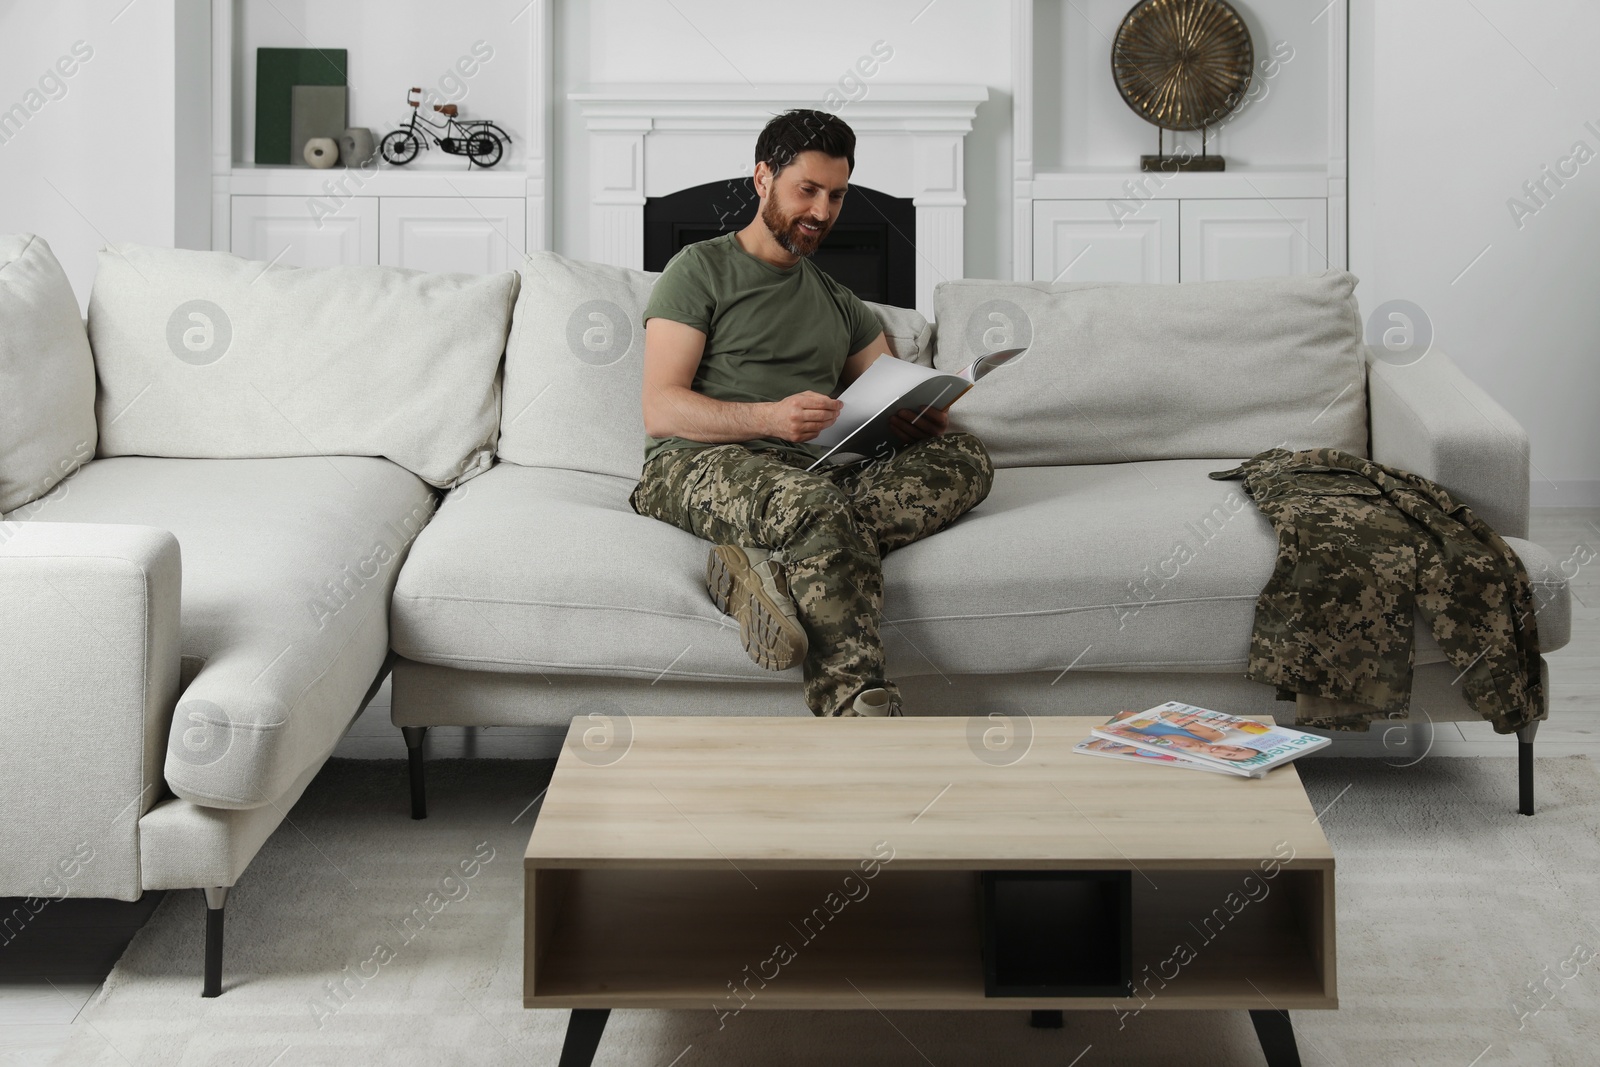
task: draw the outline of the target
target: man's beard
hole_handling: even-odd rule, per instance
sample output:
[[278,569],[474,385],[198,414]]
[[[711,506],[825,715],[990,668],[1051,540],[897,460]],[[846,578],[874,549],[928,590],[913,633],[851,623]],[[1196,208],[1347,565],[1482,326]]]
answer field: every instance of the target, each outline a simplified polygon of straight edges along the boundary
[[779,244],[792,255],[803,258],[815,254],[829,227],[824,223],[815,237],[807,236],[800,228],[801,215],[784,220],[775,198],[770,198],[762,212],[762,220]]

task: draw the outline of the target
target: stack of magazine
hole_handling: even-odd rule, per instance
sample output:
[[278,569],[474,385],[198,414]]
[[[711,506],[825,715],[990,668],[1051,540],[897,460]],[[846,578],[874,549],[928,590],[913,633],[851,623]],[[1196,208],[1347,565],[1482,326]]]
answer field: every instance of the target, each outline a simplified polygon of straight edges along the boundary
[[1264,777],[1269,770],[1331,743],[1328,738],[1177,702],[1169,702],[1143,712],[1121,712],[1092,732],[1093,736],[1075,747],[1074,751],[1090,755],[1175,766],[1255,778]]

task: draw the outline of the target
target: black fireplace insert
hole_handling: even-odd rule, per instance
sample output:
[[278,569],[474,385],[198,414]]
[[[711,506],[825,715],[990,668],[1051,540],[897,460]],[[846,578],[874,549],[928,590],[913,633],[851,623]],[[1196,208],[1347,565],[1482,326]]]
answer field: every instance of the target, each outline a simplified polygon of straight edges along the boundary
[[[836,223],[812,258],[816,265],[864,300],[901,307],[915,307],[915,208],[911,199],[891,196],[867,187],[851,185]],[[644,211],[644,270],[658,272],[684,246],[744,228],[754,219],[759,205],[750,177],[737,177],[685,189],[667,196],[647,198]]]

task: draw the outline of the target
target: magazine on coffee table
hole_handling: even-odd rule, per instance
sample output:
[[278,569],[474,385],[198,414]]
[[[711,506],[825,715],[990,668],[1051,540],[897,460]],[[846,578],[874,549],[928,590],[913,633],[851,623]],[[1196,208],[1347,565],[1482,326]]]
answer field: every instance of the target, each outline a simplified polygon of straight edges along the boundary
[[896,452],[906,444],[894,433],[889,420],[903,407],[918,412],[930,407],[946,410],[985,375],[1027,351],[1023,347],[984,354],[957,373],[943,372],[891,356],[879,357],[836,398],[844,402],[834,422],[809,442],[828,450],[806,469],[811,472],[846,455],[880,458]]
[[1263,777],[1269,770],[1331,743],[1329,738],[1177,702],[1170,702],[1123,719],[1112,721],[1091,731],[1095,737],[1165,754],[1174,754],[1247,777]]
[[[1146,750],[1119,741],[1115,742],[1097,737],[1091,737],[1075,746],[1073,751],[1082,754],[1149,764],[1162,764],[1220,774],[1230,774],[1226,768],[1212,766],[1174,754]],[[1121,711],[1109,721],[1115,723],[1136,715],[1131,711]]]

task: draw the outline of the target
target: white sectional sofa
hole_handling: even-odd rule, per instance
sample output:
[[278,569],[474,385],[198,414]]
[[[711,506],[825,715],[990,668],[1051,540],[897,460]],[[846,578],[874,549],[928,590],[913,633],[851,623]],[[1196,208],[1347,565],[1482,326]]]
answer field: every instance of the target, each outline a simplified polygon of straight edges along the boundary
[[[146,889],[204,889],[209,906],[205,995],[219,992],[224,898],[392,668],[394,718],[412,752],[414,817],[423,816],[423,735],[436,724],[545,727],[554,753],[574,715],[607,715],[617,738],[631,716],[654,714],[805,714],[798,669],[767,673],[751,662],[701,586],[707,544],[627,506],[643,460],[641,312],[656,275],[534,253],[519,272],[480,277],[360,267],[300,271],[209,253],[117,246],[102,252],[85,331],[74,296],[43,239],[0,236],[0,590],[0,720],[9,741],[0,800],[0,895],[136,897]],[[1440,480],[1512,540],[1539,588],[1544,649],[1565,645],[1571,607],[1555,561],[1527,541],[1528,465],[1524,432],[1439,352],[1404,367],[1365,354],[1348,273],[1175,287],[949,282],[938,290],[936,331],[914,311],[877,307],[897,356],[945,368],[1019,339],[1031,352],[953,408],[952,424],[984,439],[998,468],[991,496],[947,530],[885,559],[887,661],[914,714],[1086,714],[1180,698],[1239,711],[1293,713],[1242,675],[1254,601],[1276,558],[1273,532],[1235,484],[1205,477],[1267,447],[1341,446]],[[1419,638],[1413,717],[1472,718],[1431,638]]]

